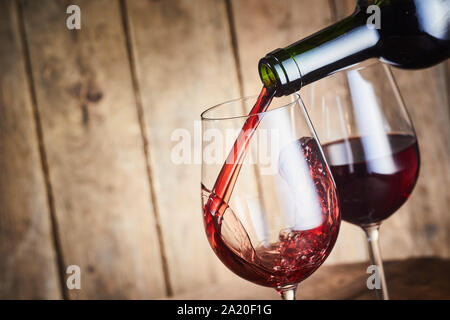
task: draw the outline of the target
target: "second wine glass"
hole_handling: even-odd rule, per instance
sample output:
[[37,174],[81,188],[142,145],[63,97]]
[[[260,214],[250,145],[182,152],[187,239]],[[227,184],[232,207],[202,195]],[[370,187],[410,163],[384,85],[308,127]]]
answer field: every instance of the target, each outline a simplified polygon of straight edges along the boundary
[[373,265],[377,265],[380,277],[381,289],[376,290],[379,299],[389,299],[379,244],[379,228],[381,223],[395,212],[406,202],[412,191],[418,177],[420,160],[417,140],[415,131],[389,67],[378,62],[369,62],[365,66],[361,65],[349,70],[337,73],[310,86],[303,91],[305,101],[310,101],[308,108],[336,183],[341,205],[343,220],[362,227],[366,234],[369,246],[369,254]]

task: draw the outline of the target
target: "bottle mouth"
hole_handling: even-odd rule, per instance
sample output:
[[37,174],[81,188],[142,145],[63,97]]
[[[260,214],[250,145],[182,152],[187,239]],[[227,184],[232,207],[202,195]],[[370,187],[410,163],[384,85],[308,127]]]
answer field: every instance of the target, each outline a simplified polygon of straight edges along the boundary
[[275,96],[278,97],[283,96],[282,91],[283,87],[276,70],[276,65],[278,65],[278,61],[271,55],[269,54],[260,60],[258,66],[260,78],[266,88],[270,89],[275,91]]
[[268,60],[264,58],[260,60],[259,65],[259,74],[264,86],[270,88],[276,86],[277,82],[277,79],[275,75],[267,61],[265,60]]
[[283,49],[278,49],[266,55],[266,56],[259,61],[258,69],[261,80],[265,87],[275,89],[275,96],[279,97],[285,95],[291,94],[299,90],[301,86],[301,73],[294,59]]

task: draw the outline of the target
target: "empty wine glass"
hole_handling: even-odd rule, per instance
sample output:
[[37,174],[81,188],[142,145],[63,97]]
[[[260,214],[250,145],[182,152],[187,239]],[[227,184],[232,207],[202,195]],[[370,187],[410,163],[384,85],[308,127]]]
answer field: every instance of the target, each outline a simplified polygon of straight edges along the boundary
[[412,191],[418,177],[420,160],[416,134],[389,67],[378,62],[369,61],[366,65],[360,65],[348,70],[340,72],[307,87],[302,92],[323,148],[326,157],[337,186],[341,207],[343,220],[362,227],[366,234],[369,246],[369,253],[372,264],[377,266],[381,287],[376,290],[379,299],[389,299],[378,240],[380,223],[395,212],[406,202]]
[[[235,100],[210,108],[201,115],[203,135],[202,152],[202,196],[204,225],[210,245],[221,261],[234,273],[251,282],[276,289],[284,299],[294,300],[297,285],[311,274],[324,262],[334,245],[340,226],[340,214],[334,182],[305,109],[298,95],[275,99],[266,112],[248,115],[257,97],[252,97]],[[251,138],[240,144],[234,141],[245,134]],[[221,190],[221,197],[216,190]]]

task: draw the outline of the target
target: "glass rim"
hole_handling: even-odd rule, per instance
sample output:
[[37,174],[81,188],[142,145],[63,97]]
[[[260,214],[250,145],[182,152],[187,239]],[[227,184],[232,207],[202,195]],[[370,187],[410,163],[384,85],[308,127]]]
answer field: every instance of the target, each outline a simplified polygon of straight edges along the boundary
[[200,115],[202,121],[209,121],[228,120],[248,118],[261,115],[267,114],[274,111],[291,106],[299,101],[304,108],[303,102],[299,93],[296,92],[288,96],[295,96],[295,100],[294,98],[293,101],[263,112],[260,112],[252,115],[246,114],[228,117],[207,117],[206,115],[212,110],[228,104],[234,103],[246,100],[251,98],[256,100],[258,97],[258,95],[254,95],[242,97],[226,101],[215,105],[204,110]]

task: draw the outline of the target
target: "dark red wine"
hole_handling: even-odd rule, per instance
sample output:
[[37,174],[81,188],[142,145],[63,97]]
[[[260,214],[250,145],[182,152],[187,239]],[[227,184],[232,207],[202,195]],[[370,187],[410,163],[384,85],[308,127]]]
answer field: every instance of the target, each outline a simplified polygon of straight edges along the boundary
[[275,288],[298,283],[315,271],[324,261],[329,254],[336,240],[340,224],[339,209],[334,185],[327,167],[324,163],[316,140],[309,138],[303,138],[285,148],[280,155],[280,175],[287,180],[292,177],[287,176],[287,169],[282,166],[293,159],[286,156],[291,149],[300,150],[295,154],[303,155],[306,160],[321,210],[321,223],[312,229],[306,230],[298,230],[288,229],[280,230],[277,242],[265,244],[254,245],[240,221],[228,204],[252,135],[263,117],[257,114],[266,110],[272,100],[273,94],[264,88],[261,93],[233,147],[211,191],[202,186],[204,205],[204,221],[207,237],[212,248],[223,263],[236,274],[243,278],[258,284]]
[[345,221],[361,226],[378,222],[387,218],[402,206],[411,194],[418,176],[420,162],[417,141],[414,136],[403,134],[391,134],[386,136],[373,136],[357,137],[324,144],[323,149],[336,183],[341,205],[342,217]]

